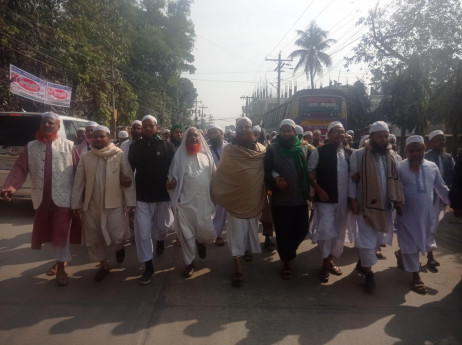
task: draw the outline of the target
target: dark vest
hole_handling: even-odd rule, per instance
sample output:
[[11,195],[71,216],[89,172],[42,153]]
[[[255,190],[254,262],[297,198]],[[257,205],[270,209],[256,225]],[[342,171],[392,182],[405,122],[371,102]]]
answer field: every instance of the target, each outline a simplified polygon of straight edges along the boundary
[[[451,187],[453,180],[454,169],[453,164],[453,160],[451,155],[447,153],[443,152],[442,154],[441,152],[441,157],[443,165],[444,170],[443,179],[447,186]],[[439,153],[433,150],[431,150],[425,153],[425,159],[426,159],[433,162],[439,167]]]
[[[317,182],[322,189],[327,193],[329,197],[329,201],[326,203],[338,203],[337,169],[337,148],[332,145],[327,144],[317,148],[319,155],[319,159],[318,164],[316,170],[316,176]],[[321,202],[316,194],[315,197],[315,202]]]

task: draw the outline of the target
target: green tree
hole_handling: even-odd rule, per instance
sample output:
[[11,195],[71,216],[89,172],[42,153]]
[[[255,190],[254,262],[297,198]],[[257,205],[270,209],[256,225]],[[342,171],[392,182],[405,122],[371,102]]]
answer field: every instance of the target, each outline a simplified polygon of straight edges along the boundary
[[299,60],[295,67],[294,74],[298,69],[303,68],[308,80],[310,80],[312,89],[314,89],[314,79],[317,73],[322,74],[323,66],[329,67],[332,63],[331,58],[328,54],[323,52],[331,46],[331,44],[337,42],[333,39],[327,39],[328,32],[323,30],[322,30],[313,20],[305,31],[297,30],[299,37],[295,42],[300,49],[293,51],[289,56],[289,58],[298,58]]

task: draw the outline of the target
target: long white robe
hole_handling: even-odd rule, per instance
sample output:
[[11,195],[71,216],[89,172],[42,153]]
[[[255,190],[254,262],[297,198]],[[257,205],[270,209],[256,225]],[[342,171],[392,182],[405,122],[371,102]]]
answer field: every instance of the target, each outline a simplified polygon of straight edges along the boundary
[[434,191],[445,204],[449,204],[448,195],[449,190],[443,180],[436,164],[424,159],[418,172],[413,172],[410,167],[407,159],[398,163],[398,168],[403,187],[405,202],[402,216],[397,216],[397,232],[399,245],[402,253],[406,254],[425,253],[426,249],[427,235],[431,230],[437,220],[433,207]]

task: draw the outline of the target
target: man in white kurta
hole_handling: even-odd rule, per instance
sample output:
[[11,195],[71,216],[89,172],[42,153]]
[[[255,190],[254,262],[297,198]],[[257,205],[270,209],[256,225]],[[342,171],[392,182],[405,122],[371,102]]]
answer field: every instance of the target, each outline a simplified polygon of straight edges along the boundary
[[350,179],[348,189],[349,205],[357,224],[357,233],[355,246],[359,249],[359,258],[357,267],[365,276],[364,291],[371,294],[375,288],[375,279],[371,268],[377,262],[376,247],[385,240],[384,234],[389,234],[387,244],[391,245],[393,234],[393,206],[400,208],[403,201],[402,187],[399,181],[394,155],[388,143],[389,128],[387,124],[382,121],[376,121],[371,125],[369,138],[364,147],[354,152],[350,159]]
[[121,174],[133,180],[133,174],[128,161],[123,152],[111,142],[109,128],[102,126],[95,126],[93,136],[92,149],[83,155],[77,168],[73,186],[71,207],[75,213],[81,209],[84,233],[84,242],[88,250],[91,260],[101,262],[101,267],[95,276],[95,281],[101,281],[110,272],[106,254],[106,249],[116,249],[116,258],[119,263],[123,261],[125,254],[123,242],[129,236],[127,229],[126,206],[133,213],[136,202],[135,187],[133,182],[129,187],[121,187],[119,178]]
[[174,216],[174,227],[180,241],[186,267],[183,276],[187,278],[191,277],[195,269],[196,247],[200,258],[205,258],[206,254],[205,242],[215,240],[215,232],[212,217],[214,206],[210,196],[210,185],[215,166],[212,155],[204,138],[195,127],[190,127],[186,132],[179,147],[174,156],[169,171],[169,179],[167,186],[171,199]]
[[310,181],[316,193],[314,205],[314,214],[310,229],[313,243],[317,243],[323,259],[323,264],[320,274],[320,278],[322,282],[328,282],[329,274],[342,275],[341,269],[337,267],[333,261],[333,257],[340,257],[342,253],[345,239],[348,222],[348,196],[347,192],[349,179],[348,166],[348,154],[342,146],[344,131],[343,125],[337,121],[329,124],[327,134],[329,139],[329,143],[318,148],[311,153],[308,162],[308,166],[310,173]]
[[403,187],[405,202],[402,215],[397,217],[397,232],[401,258],[405,270],[412,273],[411,289],[420,294],[426,294],[426,288],[420,278],[419,271],[420,266],[419,261],[419,253],[425,253],[427,249],[427,234],[437,220],[433,208],[433,201],[435,192],[446,204],[449,203],[448,196],[449,191],[442,178],[437,166],[433,163],[424,159],[424,139],[420,136],[414,135],[406,139],[406,155],[408,158],[400,162],[398,166],[400,177]]

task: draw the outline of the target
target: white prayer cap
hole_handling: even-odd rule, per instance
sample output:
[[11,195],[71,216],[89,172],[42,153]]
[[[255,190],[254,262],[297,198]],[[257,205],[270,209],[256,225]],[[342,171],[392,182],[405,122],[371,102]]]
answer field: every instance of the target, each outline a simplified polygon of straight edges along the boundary
[[317,129],[312,132],[315,133],[321,134],[321,130]]
[[303,133],[303,135],[304,137],[308,135],[314,136],[312,135],[314,134],[310,131],[307,131]]
[[407,146],[412,143],[419,143],[424,144],[424,138],[422,136],[416,135],[411,135],[413,136],[409,136],[406,140],[406,146]]
[[277,132],[276,131],[272,131],[271,135],[272,134],[273,135],[277,135]]
[[259,125],[255,125],[252,130],[254,131],[252,132],[261,132],[261,127]]
[[334,121],[329,124],[327,129],[327,133],[331,132],[329,131],[336,127],[340,127],[343,128],[343,126],[341,122],[339,121]]
[[162,133],[167,134],[168,133],[169,134],[170,133],[170,129],[166,128],[164,129],[163,129]]
[[302,135],[303,133],[303,127],[299,126],[301,125],[296,125],[295,128],[295,133],[298,135]]
[[230,134],[232,138],[233,136],[233,138],[236,137],[236,131],[231,130]]
[[142,122],[146,120],[150,120],[152,121],[156,124],[157,124],[157,120],[154,116],[150,115],[146,115],[142,118]]
[[86,130],[85,127],[80,127],[77,129],[77,133],[79,131],[85,131]]
[[393,139],[396,141],[396,136],[393,134],[389,134],[388,139],[388,140]]
[[285,125],[289,125],[290,126],[295,130],[296,125],[294,121],[291,119],[285,119],[281,121],[279,128],[280,128]]
[[109,134],[110,134],[110,131],[108,127],[100,125],[98,125],[94,128],[94,132],[97,131],[103,131]]
[[385,122],[381,121],[377,121],[370,125],[370,128],[369,133],[371,134],[375,132],[381,131],[385,131],[389,132],[389,128],[387,124]]
[[352,136],[354,136],[354,131],[352,130],[348,130],[347,129],[346,134],[348,134]]
[[133,125],[137,124],[142,125],[142,122],[139,120],[134,120],[131,125],[133,126]]
[[223,129],[219,126],[215,124],[212,124],[208,126],[208,130],[214,129],[218,129],[219,130],[223,133]]
[[93,121],[89,121],[85,123],[85,128],[90,127],[95,127],[99,125],[95,122]]
[[128,138],[128,136],[129,136],[127,131],[121,130],[123,131],[119,131],[118,136],[118,138],[123,139]]
[[60,119],[59,115],[53,112],[46,112],[42,114],[42,118],[48,117],[60,120]]
[[434,137],[438,135],[443,135],[444,137],[444,132],[441,130],[433,130],[435,131],[430,132],[428,136],[429,140],[431,141]]

